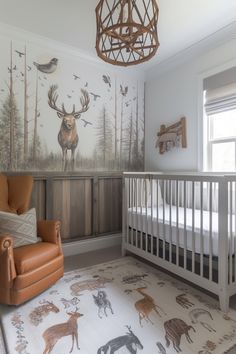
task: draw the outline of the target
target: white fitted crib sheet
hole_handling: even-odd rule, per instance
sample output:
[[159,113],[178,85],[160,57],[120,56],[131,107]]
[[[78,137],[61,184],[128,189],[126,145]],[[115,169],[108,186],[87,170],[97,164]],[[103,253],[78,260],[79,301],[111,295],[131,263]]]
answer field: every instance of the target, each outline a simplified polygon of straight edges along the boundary
[[[184,207],[178,207],[178,221],[177,218],[177,208],[173,204],[171,207],[171,225],[170,222],[170,205],[166,203],[165,207],[161,206],[157,207],[149,208],[130,208],[128,211],[128,223],[130,227],[156,237],[158,235],[161,240],[165,239],[168,244],[172,239],[172,244],[177,245],[177,238],[179,241],[178,246],[184,248],[185,231],[187,240],[186,244],[187,250],[192,251],[194,242],[195,244],[195,253],[201,253],[201,238],[203,245],[203,254],[208,255],[210,254],[210,250],[212,250],[212,255],[218,256],[218,212],[212,212],[212,220],[210,223],[210,212],[204,210],[202,214],[202,227],[201,224],[201,212],[199,209],[195,209],[194,214],[194,229],[192,224],[193,216],[193,212],[191,208],[186,208],[186,224],[184,221]],[[231,246],[233,254],[234,252],[235,218],[234,215],[232,215],[232,232],[233,236],[229,246]],[[163,210],[164,212],[164,218],[163,215]],[[194,237],[195,242],[193,240]]]

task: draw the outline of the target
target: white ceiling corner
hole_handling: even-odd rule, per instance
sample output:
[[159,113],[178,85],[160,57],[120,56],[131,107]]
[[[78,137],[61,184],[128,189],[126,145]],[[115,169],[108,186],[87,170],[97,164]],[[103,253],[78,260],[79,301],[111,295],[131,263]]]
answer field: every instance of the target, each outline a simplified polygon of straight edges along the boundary
[[[38,1],[28,0],[0,0],[0,22],[8,24],[66,44],[82,50],[92,57],[96,57],[95,45],[96,27],[95,10],[98,0],[42,0]],[[155,57],[146,63],[138,65],[139,69],[146,71],[167,61],[171,58],[181,53],[208,38],[212,38],[222,30],[227,34],[226,28],[236,20],[236,0],[157,0],[159,8],[158,35],[159,36],[160,46]]]

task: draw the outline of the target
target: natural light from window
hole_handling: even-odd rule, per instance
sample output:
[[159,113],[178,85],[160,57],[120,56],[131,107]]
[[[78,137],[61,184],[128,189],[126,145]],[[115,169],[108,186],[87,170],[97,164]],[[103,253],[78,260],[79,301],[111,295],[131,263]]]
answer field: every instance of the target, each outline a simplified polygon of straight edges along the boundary
[[222,112],[208,116],[208,166],[209,170],[216,172],[221,172],[225,171],[232,172],[236,170],[236,109]]

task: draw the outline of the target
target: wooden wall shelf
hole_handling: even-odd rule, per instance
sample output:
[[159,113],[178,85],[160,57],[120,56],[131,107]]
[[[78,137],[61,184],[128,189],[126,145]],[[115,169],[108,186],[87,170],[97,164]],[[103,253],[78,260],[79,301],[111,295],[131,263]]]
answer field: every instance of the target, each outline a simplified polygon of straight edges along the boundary
[[187,147],[186,130],[186,118],[182,117],[179,121],[174,124],[170,125],[166,127],[166,125],[161,125],[160,130],[157,134],[158,139],[157,137],[156,148],[160,147],[159,148],[159,153],[162,154],[170,150],[174,147],[179,147],[185,148]]

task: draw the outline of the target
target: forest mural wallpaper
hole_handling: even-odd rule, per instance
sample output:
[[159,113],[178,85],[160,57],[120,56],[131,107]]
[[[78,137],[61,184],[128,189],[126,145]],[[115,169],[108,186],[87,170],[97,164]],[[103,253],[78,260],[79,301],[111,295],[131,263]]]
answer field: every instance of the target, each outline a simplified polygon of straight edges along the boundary
[[67,171],[98,170],[104,171],[133,170],[143,170],[144,150],[144,81],[115,72],[113,68],[109,73],[109,65],[104,72],[104,67],[80,60],[79,56],[70,56],[27,41],[15,40],[4,35],[0,35],[1,47],[0,86],[0,171],[18,171],[22,170],[39,171]]

